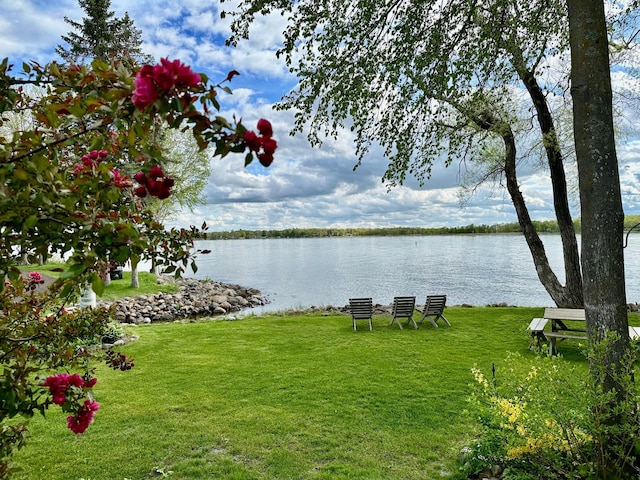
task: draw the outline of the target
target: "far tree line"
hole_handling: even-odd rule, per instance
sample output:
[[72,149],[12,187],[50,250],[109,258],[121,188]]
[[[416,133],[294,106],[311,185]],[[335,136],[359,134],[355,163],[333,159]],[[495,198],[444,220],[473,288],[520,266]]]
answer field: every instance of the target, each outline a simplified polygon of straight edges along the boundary
[[[520,233],[521,233],[521,225],[517,222],[490,225],[484,224],[479,225],[473,224],[455,227],[395,227],[361,228],[292,228],[277,230],[248,230],[242,229],[230,231],[214,232],[207,232],[203,237],[208,240],[246,239],[263,238],[301,238],[324,237],[375,236],[437,235],[458,234]],[[534,221],[532,221],[537,231],[543,233],[559,233],[559,227],[555,220]],[[627,215],[624,221],[624,230],[628,231],[640,222],[640,215]],[[576,232],[581,232],[581,218],[573,221]]]

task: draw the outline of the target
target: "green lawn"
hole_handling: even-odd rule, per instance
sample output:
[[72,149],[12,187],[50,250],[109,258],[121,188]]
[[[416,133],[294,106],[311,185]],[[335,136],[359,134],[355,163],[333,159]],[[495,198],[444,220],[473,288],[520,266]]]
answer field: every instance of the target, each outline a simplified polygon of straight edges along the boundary
[[[170,282],[158,285],[156,275],[149,272],[143,271],[138,271],[139,287],[135,288],[131,286],[131,271],[123,271],[123,279],[111,280],[110,285],[106,286],[105,290],[99,300],[112,301],[125,297],[158,293],[174,293],[178,291],[178,286]],[[42,274],[58,279],[61,273],[66,267],[65,263],[57,262],[52,262],[42,265],[26,265],[18,267],[25,272],[36,271]]]
[[[374,331],[352,329],[350,317],[313,315],[254,317],[233,321],[203,321],[195,323],[154,324],[134,328],[141,339],[121,349],[135,358],[135,369],[122,373],[99,366],[95,396],[101,407],[95,422],[84,435],[75,435],[66,428],[65,415],[56,407],[31,421],[32,440],[14,459],[23,470],[16,479],[145,479],[167,475],[174,479],[425,479],[456,478],[458,452],[474,435],[474,424],[464,413],[471,377],[470,368],[476,365],[490,374],[492,363],[500,364],[507,351],[520,352],[525,360],[532,358],[526,325],[543,310],[532,308],[452,308],[445,312],[453,327],[434,328],[430,325],[402,330],[388,324],[389,317],[374,317]],[[584,363],[576,342],[561,346],[566,361]]]

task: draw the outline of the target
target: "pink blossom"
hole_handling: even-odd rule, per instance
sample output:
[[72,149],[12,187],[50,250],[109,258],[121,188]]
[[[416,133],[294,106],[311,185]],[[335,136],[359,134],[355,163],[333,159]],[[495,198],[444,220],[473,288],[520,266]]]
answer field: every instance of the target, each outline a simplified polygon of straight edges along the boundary
[[38,272],[30,272],[28,275],[28,279],[29,283],[44,283],[44,281],[40,273]]
[[136,76],[135,83],[135,88],[132,98],[134,105],[140,109],[143,109],[155,102],[161,95],[169,94],[171,90],[175,88],[181,90],[186,88],[198,86],[202,81],[201,76],[192,71],[190,67],[183,64],[178,60],[170,61],[166,58],[162,58],[161,63],[154,66],[146,65],[142,67]]
[[158,90],[154,82],[154,68],[149,65],[144,65],[137,74],[134,84],[135,84],[135,89],[132,97],[132,101],[136,107],[142,110],[157,100],[159,96]]
[[162,183],[155,180],[149,180],[147,183],[147,189],[150,195],[155,196],[159,195],[160,189],[160,183]]
[[138,186],[134,191],[135,195],[139,197],[139,198],[143,198],[147,196],[148,193],[146,187],[144,186]]
[[76,373],[71,375],[70,375],[68,379],[68,386],[78,387],[79,388],[83,387],[84,383],[84,381],[81,376]]
[[134,179],[140,184],[142,185],[146,185],[147,181],[147,177],[145,173],[141,172],[139,172],[134,175]]
[[147,194],[154,196],[160,199],[166,199],[171,195],[170,188],[174,186],[175,183],[173,179],[167,177],[160,166],[152,166],[148,174],[139,171],[133,178],[141,185],[136,188],[134,192],[136,196],[143,198],[147,196]]
[[157,67],[161,67],[163,77],[170,77],[169,87],[165,87],[167,90],[175,86],[179,88],[184,87],[196,87],[201,81],[200,75],[192,71],[190,67],[183,64],[177,59],[171,62],[165,57]]
[[171,194],[169,188],[165,186],[161,188],[160,188],[157,195],[156,195],[158,199],[162,200],[167,199],[170,195]]
[[252,131],[247,130],[243,135],[243,139],[250,151],[257,152],[260,148],[261,142],[257,135]]
[[270,122],[268,120],[264,119],[260,119],[257,124],[257,128],[261,135],[262,135],[266,137],[270,137],[273,133],[272,126]]
[[262,153],[258,153],[257,156],[259,161],[264,167],[268,167],[272,163],[274,158],[272,154]]
[[118,170],[116,169],[112,169],[112,173],[114,177],[114,178],[113,182],[115,186],[119,188],[123,188],[132,186],[132,184],[129,178],[125,176],[122,176]]
[[165,176],[164,172],[160,166],[154,165],[156,166],[152,166],[150,170],[148,175],[152,180],[156,180]]
[[243,140],[251,152],[255,152],[261,164],[266,167],[270,166],[274,159],[273,155],[277,147],[277,143],[272,137],[273,131],[271,123],[265,119],[259,119],[257,126],[258,130],[261,135],[259,136],[252,131],[246,131],[243,135]]
[[53,403],[59,405],[63,405],[66,400],[66,392],[69,387],[69,381],[70,375],[64,373],[58,374],[47,377],[41,386],[48,387],[53,397]]
[[85,381],[83,378],[83,388],[92,388],[97,382],[97,378],[95,377],[93,377]]
[[273,155],[277,147],[277,142],[273,139],[269,137],[262,140],[262,147],[265,153],[268,154]]
[[98,411],[100,405],[95,401],[87,399],[79,411],[74,415],[67,417],[68,428],[77,434],[83,433],[89,426],[93,422],[95,413]]

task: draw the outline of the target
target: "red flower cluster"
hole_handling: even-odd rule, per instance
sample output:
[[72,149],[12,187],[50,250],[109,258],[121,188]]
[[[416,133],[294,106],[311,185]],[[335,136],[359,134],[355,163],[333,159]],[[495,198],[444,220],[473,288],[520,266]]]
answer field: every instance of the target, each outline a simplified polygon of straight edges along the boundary
[[132,97],[132,101],[136,107],[142,110],[156,101],[161,95],[167,95],[173,88],[178,90],[190,87],[194,87],[201,83],[201,78],[199,74],[193,72],[190,67],[183,64],[178,60],[170,61],[165,57],[160,64],[154,66],[148,65],[144,65],[136,75],[135,84],[135,89]]
[[67,419],[68,428],[76,434],[80,434],[84,432],[93,421],[95,413],[99,408],[100,404],[92,400],[87,399],[78,412],[74,415],[68,416]]
[[38,286],[44,284],[45,282],[40,273],[35,271],[29,273],[27,277],[27,281],[26,290],[33,292],[37,289]]
[[83,433],[93,421],[95,413],[99,408],[99,404],[91,399],[85,399],[84,403],[80,407],[76,402],[80,399],[77,397],[85,395],[85,390],[92,388],[97,383],[97,378],[92,378],[88,380],[83,379],[80,375],[63,373],[47,377],[41,385],[48,388],[53,397],[53,403],[58,405],[63,406],[63,411],[75,411],[75,414],[67,417],[68,428],[72,430],[75,434]]
[[273,155],[277,147],[277,142],[272,138],[273,132],[271,123],[265,119],[259,119],[257,126],[260,136],[256,135],[254,131],[246,131],[242,137],[250,151],[255,152],[260,162],[263,166],[268,167],[273,161]]
[[156,197],[160,199],[165,199],[169,197],[171,193],[170,190],[174,185],[174,180],[166,176],[161,167],[159,166],[152,166],[148,174],[139,171],[133,178],[140,184],[134,191],[135,195],[141,198],[145,198],[148,194]]
[[[91,173],[98,163],[105,160],[108,156],[109,152],[105,150],[95,150],[81,157],[81,162],[76,167],[73,172],[76,177],[83,173]],[[131,187],[131,180],[126,176],[121,175],[119,171],[114,168],[110,171],[113,175],[113,183],[116,187],[121,189]]]
[[90,170],[100,162],[104,160],[110,154],[105,150],[94,150],[87,154],[83,155],[81,158],[81,163],[77,165],[74,171],[74,175],[78,176],[77,175],[83,171]]
[[92,166],[95,162],[99,162],[103,160],[108,156],[108,152],[105,150],[93,150],[87,155],[83,155],[81,158],[82,163],[87,166]]
[[53,397],[53,403],[60,405],[64,405],[66,402],[67,393],[70,388],[73,387],[84,389],[92,388],[97,383],[97,378],[92,378],[88,381],[83,379],[80,375],[76,374],[69,375],[65,373],[48,376],[40,386],[48,387]]
[[112,169],[113,178],[113,182],[115,186],[121,189],[130,187],[133,185],[132,184],[129,178],[120,174],[120,173],[116,168]]
[[39,272],[33,271],[28,273],[28,283],[31,284],[44,284],[44,280],[42,276]]

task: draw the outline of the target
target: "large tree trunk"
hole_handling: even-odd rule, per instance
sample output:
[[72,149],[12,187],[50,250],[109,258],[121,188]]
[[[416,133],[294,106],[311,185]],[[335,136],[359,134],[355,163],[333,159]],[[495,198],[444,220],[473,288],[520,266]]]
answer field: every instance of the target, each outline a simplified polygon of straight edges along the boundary
[[[558,307],[575,308],[583,308],[583,289],[579,249],[569,203],[566,177],[560,145],[550,109],[545,96],[536,79],[533,72],[527,68],[520,50],[515,48],[512,54],[515,67],[530,96],[536,110],[538,123],[540,128],[549,167],[553,194],[554,208],[563,247],[563,255],[565,275],[565,287],[559,292],[555,286],[555,282],[538,269],[538,263],[536,267],[540,280]],[[534,250],[530,246],[531,251],[535,258]],[[540,241],[536,234],[536,241]]]
[[[608,331],[618,332],[618,339],[614,342],[606,342],[605,365],[591,365],[591,373],[607,392],[615,391],[617,398],[625,398],[625,386],[615,379],[629,341],[624,274],[623,244],[623,213],[613,127],[611,81],[604,7],[602,0],[567,0],[570,36],[572,75],[571,93],[573,98],[574,132],[578,167],[582,223],[582,265],[587,328],[590,344],[598,343]],[[604,457],[597,473],[597,478],[606,478],[616,460],[615,442],[620,439],[604,438]],[[604,420],[613,425],[619,420],[612,407],[610,416]],[[604,377],[598,375],[604,367]]]

